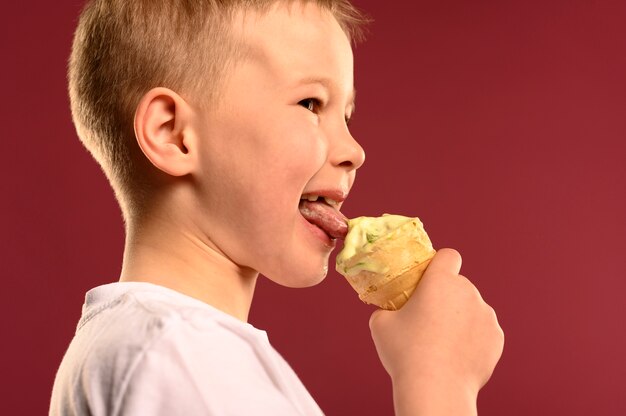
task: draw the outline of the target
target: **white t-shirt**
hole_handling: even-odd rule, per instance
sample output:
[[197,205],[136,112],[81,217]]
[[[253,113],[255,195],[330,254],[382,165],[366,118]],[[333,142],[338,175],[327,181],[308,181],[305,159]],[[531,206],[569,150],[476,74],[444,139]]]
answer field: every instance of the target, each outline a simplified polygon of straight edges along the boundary
[[200,301],[164,287],[147,283],[127,282],[100,286],[88,292],[76,333],[64,357],[56,376],[51,399],[50,415],[168,415],[322,415],[321,410],[291,368],[269,343],[266,333]]

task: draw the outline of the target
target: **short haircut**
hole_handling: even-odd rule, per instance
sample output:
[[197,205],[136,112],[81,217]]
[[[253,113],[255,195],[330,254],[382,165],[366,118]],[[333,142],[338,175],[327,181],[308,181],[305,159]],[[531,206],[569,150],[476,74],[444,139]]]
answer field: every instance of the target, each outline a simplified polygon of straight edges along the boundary
[[142,210],[150,191],[151,182],[145,176],[146,158],[142,156],[134,137],[133,118],[140,98],[152,88],[165,87],[182,94],[197,95],[201,92],[207,104],[217,100],[221,81],[229,67],[241,57],[241,49],[231,34],[233,18],[238,11],[249,10],[264,12],[277,3],[312,2],[331,13],[340,25],[350,41],[360,40],[367,18],[347,0],[92,0],[86,4],[80,16],[73,42],[68,74],[72,115],[80,140],[99,164],[112,186],[126,222]]

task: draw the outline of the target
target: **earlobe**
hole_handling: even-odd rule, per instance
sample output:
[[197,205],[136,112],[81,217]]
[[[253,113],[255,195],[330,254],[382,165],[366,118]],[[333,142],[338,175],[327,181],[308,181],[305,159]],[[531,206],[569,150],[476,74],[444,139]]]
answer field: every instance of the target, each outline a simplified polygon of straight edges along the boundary
[[155,167],[172,176],[183,176],[191,173],[193,168],[192,139],[189,127],[190,109],[185,100],[173,91],[166,88],[154,88],[145,94],[141,99],[137,107],[134,120],[135,135],[139,146],[144,154]]

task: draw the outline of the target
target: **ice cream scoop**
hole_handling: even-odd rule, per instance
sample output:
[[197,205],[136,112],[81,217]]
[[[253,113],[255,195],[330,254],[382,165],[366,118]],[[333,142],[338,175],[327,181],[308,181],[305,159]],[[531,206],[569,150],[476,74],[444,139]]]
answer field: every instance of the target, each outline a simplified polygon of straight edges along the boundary
[[360,217],[348,220],[348,232],[345,238],[343,248],[336,258],[336,270],[345,277],[358,294],[361,301],[389,310],[396,310],[402,307],[410,297],[435,253],[433,246],[419,218],[385,214],[381,217]]

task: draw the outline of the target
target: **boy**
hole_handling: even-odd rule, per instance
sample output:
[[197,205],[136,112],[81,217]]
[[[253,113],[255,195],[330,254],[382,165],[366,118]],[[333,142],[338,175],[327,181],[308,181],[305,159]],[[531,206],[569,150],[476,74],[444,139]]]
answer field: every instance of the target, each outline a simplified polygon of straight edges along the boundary
[[[89,3],[81,17],[74,41],[69,74],[73,117],[82,141],[101,165],[113,187],[124,215],[127,236],[120,282],[89,290],[77,331],[58,372],[53,389],[50,414],[233,415],[320,415],[321,411],[289,366],[268,343],[265,333],[246,323],[258,273],[288,287],[304,287],[319,283],[326,275],[329,255],[335,243],[325,231],[307,222],[298,210],[300,199],[320,195],[318,202],[339,210],[364,160],[364,153],[346,127],[354,108],[353,63],[350,42],[363,18],[344,0],[289,1],[181,0],[158,3],[152,0],[102,0]],[[392,377],[396,414],[475,414],[478,390],[486,383],[501,353],[503,338],[494,314],[468,280],[458,275],[461,257],[453,250],[439,250],[410,302],[399,312],[376,311],[369,323],[382,363]]]

